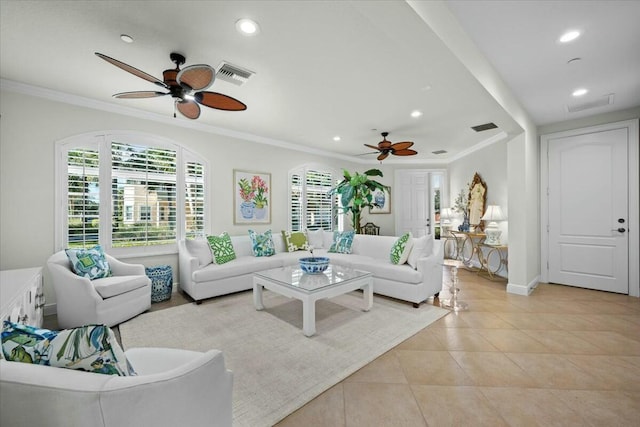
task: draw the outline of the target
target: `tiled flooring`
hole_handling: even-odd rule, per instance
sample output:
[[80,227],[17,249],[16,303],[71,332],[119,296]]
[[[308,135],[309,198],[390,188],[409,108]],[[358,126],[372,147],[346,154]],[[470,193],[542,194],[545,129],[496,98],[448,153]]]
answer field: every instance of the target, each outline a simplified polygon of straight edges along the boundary
[[[528,297],[506,294],[504,281],[493,282],[461,268],[459,276],[460,299],[469,304],[469,311],[449,314],[347,378],[280,422],[277,426],[332,426],[567,426],[640,426],[640,298],[563,286],[542,284]],[[170,301],[151,305],[153,311],[189,302],[180,293],[175,293]],[[49,316],[44,325],[55,327],[55,316]],[[441,298],[448,297],[443,290]]]
[[461,269],[459,276],[460,299],[469,304],[469,311],[449,314],[347,378],[280,422],[278,426],[534,426],[640,426],[640,299],[626,296],[557,285],[540,284],[529,297],[506,294],[504,281],[493,282]]

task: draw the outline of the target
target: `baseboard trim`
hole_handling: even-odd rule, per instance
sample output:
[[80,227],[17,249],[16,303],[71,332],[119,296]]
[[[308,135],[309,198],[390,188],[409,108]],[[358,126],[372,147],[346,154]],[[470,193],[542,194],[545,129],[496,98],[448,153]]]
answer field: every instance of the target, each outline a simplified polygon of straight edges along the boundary
[[536,276],[534,279],[525,286],[511,283],[507,283],[507,292],[510,293],[525,296],[529,296],[533,291],[533,289],[537,286],[540,277]]

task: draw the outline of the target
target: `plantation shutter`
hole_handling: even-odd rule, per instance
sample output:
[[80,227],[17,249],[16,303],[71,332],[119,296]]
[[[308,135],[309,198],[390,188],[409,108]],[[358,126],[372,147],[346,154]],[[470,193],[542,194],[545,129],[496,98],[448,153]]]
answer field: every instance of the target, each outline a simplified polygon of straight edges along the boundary
[[112,141],[111,147],[112,161],[112,247],[145,246],[172,243],[176,242],[176,151],[167,149],[127,144]]
[[332,186],[332,174],[329,172],[314,170],[308,170],[306,174],[306,221],[305,228],[309,230],[323,229],[332,230],[332,210],[333,206],[332,197],[328,194]]
[[82,148],[67,151],[67,241],[69,247],[84,248],[96,245],[99,241],[99,211],[100,207],[99,190],[99,155],[97,150],[83,149]]
[[204,201],[204,165],[194,162],[187,162],[185,170],[185,234],[187,238],[194,238],[200,236],[204,236],[205,232],[204,227],[204,212],[205,208]]
[[299,231],[303,230],[303,204],[302,193],[303,190],[302,185],[302,171],[291,173],[290,180],[291,185],[290,190],[290,213],[291,217],[290,222],[290,231]]

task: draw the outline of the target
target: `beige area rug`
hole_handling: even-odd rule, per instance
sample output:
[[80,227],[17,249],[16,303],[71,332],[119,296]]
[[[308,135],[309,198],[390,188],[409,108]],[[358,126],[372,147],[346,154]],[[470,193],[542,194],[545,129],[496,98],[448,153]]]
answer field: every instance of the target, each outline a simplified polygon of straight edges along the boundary
[[362,293],[358,291],[328,300],[316,302],[316,335],[307,339],[302,332],[302,303],[265,290],[264,295],[265,311],[255,311],[251,291],[212,299],[200,305],[187,304],[155,312],[145,313],[119,326],[124,348],[158,346],[205,351],[211,349],[223,350],[227,367],[234,372],[233,405],[234,427],[271,426],[362,367],[449,312],[434,306],[423,304],[417,310],[410,304],[375,296],[371,312],[362,311]]

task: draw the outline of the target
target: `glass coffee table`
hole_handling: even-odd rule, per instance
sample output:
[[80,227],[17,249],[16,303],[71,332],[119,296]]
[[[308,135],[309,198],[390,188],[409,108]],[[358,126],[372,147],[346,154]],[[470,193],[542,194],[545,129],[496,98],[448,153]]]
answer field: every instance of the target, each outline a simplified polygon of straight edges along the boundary
[[373,286],[372,273],[334,265],[330,265],[325,272],[318,274],[305,274],[299,267],[293,266],[272,269],[254,273],[253,282],[253,295],[255,308],[263,311],[263,287],[281,295],[301,300],[303,304],[303,332],[305,336],[309,337],[315,334],[316,330],[315,323],[315,304],[317,300],[335,297],[359,289],[363,289],[364,311],[368,311],[372,308],[373,296]]

